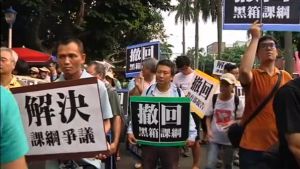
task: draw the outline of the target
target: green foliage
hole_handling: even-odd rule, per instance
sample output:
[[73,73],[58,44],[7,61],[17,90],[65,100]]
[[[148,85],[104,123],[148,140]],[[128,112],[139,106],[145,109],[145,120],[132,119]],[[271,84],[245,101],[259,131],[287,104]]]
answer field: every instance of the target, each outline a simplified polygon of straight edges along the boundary
[[[149,41],[153,39],[163,39],[167,37],[164,33],[163,19],[159,10],[170,10],[170,0],[78,0],[10,0],[1,2],[1,7],[2,11],[11,6],[18,12],[17,18],[13,28],[13,47],[20,47],[24,45],[29,48],[53,54],[55,54],[56,44],[62,37],[71,36],[81,39],[85,46],[85,52],[89,59],[96,59],[100,60],[105,59],[109,55],[111,60],[124,60],[124,51],[126,46]],[[1,43],[6,45],[8,37],[8,31],[2,31],[1,31]],[[4,18],[4,13],[2,12],[1,17],[1,26],[2,30],[7,30],[8,27]]]
[[222,54],[222,60],[230,62],[233,62],[239,65],[241,61],[242,56],[245,52],[247,48],[247,45],[243,45],[245,46],[238,46],[229,48],[225,48]]
[[[279,53],[283,53],[283,52],[285,48],[284,34],[285,34],[284,32],[272,31],[266,31],[265,34],[273,36],[278,42],[279,44],[279,49],[281,52]],[[292,37],[293,35],[293,47],[295,52],[296,50],[296,46],[298,42],[299,36],[300,38],[300,33],[298,32],[293,32]]]
[[168,42],[163,42],[162,44],[161,42],[160,48],[161,52],[160,54],[161,60],[166,59],[170,59],[171,55],[172,57],[173,52],[171,48],[175,47],[174,46],[170,44],[166,43]]

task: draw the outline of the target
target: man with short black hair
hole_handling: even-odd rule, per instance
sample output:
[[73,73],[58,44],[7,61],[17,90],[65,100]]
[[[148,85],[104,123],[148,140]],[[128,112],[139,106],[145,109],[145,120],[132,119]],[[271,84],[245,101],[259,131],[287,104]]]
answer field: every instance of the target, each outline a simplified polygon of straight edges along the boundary
[[[185,96],[186,96],[188,91],[191,86],[195,76],[194,71],[190,66],[191,62],[189,57],[185,56],[178,56],[175,61],[177,69],[179,72],[174,77],[173,82],[175,85],[183,90]],[[205,136],[206,132],[206,127],[205,120],[202,120],[200,118],[196,113],[192,112],[193,119],[194,119],[196,124],[196,128],[198,135],[196,139],[196,144],[190,149],[192,149],[193,157],[193,168],[191,169],[198,169],[199,167],[199,162],[201,153],[200,144],[200,125],[199,127],[200,121],[201,121],[202,128]],[[185,147],[183,149],[184,153],[182,154],[187,157],[188,155],[189,157],[189,149]]]
[[[86,56],[84,53],[83,45],[81,41],[77,39],[71,38],[66,38],[59,43],[57,51],[57,62],[63,73],[55,82],[70,80],[74,80],[93,77],[93,76],[86,72],[86,70],[81,68],[85,62]],[[102,81],[98,80],[99,95],[101,103],[101,107],[103,116],[103,121],[104,125],[105,133],[109,132],[111,127],[110,120],[113,117],[106,88],[104,83]],[[47,161],[46,165],[46,169],[55,169],[59,168],[59,163],[56,161]],[[83,160],[89,160],[88,158]]]
[[[157,63],[156,69],[156,83],[152,85],[147,89],[143,90],[142,96],[155,97],[185,97],[183,90],[179,89],[171,82],[175,74],[175,66],[173,62],[169,60],[162,60]],[[146,146],[142,146],[142,163],[143,169],[155,169],[159,159],[163,169],[178,169],[180,147],[162,147]],[[197,135],[196,127],[192,116],[190,116],[190,126],[189,137],[187,141],[187,146],[193,146],[195,139]],[[129,143],[132,144],[136,144],[136,140],[133,134],[132,128],[132,124],[130,123],[127,134]]]
[[300,77],[289,82],[278,90],[278,91],[274,98],[273,107],[275,113],[276,119],[276,125],[278,130],[280,147],[279,149],[280,161],[280,168],[285,169],[293,169],[300,168]]

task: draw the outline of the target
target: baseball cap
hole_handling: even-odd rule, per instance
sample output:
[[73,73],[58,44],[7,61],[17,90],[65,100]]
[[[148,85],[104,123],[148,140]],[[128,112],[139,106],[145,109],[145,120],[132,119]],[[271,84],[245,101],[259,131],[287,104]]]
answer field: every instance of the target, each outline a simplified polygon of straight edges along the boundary
[[38,68],[41,70],[39,71],[46,72],[50,72],[49,69],[45,68],[47,67]]
[[33,72],[39,73],[39,69],[36,67],[32,67],[30,70]]
[[112,73],[113,72],[108,71],[107,73],[106,71],[106,76],[110,77],[111,79],[115,79]]
[[223,74],[220,78],[220,80],[223,80],[229,83],[230,84],[235,84],[237,80],[236,79],[234,75],[230,73],[227,73]]

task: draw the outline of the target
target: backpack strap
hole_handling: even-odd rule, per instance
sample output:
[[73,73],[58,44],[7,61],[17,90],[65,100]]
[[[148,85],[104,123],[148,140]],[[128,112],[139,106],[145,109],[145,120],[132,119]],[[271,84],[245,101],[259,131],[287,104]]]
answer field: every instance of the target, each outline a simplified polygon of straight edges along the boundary
[[215,109],[215,105],[217,100],[218,94],[214,94],[212,100],[213,105],[212,103],[213,111]]
[[150,90],[154,84],[150,85],[146,92],[146,95],[148,95],[150,91]]
[[177,87],[176,89],[178,94],[178,97],[181,97],[181,93],[180,88]]
[[234,95],[234,99],[235,107],[234,114],[236,120],[237,118],[237,112],[239,104],[239,97],[236,95]]

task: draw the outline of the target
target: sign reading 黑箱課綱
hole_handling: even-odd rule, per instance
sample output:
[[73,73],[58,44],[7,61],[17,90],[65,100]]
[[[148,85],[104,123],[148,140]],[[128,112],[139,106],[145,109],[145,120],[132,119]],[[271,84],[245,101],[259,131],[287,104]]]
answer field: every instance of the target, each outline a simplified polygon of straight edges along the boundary
[[300,32],[300,0],[225,0],[225,3],[223,7],[224,18],[223,21],[223,30],[248,30],[254,21],[259,20],[263,23],[262,30],[267,31],[291,31]]
[[216,60],[214,61],[213,74],[216,75],[222,75],[224,70],[225,65],[228,64],[236,65],[236,63],[230,62],[220,60]]
[[219,80],[216,79],[198,70],[195,70],[195,76],[187,95],[190,99],[191,103],[191,111],[194,112],[201,118],[205,115],[206,111],[208,111],[211,101],[212,97],[215,93],[219,87]]
[[133,133],[139,144],[143,145],[160,146],[181,146],[185,145],[185,143],[189,136],[190,107],[190,99],[185,97],[167,97],[169,98],[161,97],[139,97],[131,96],[130,99],[130,103],[132,114],[132,125]]
[[131,77],[133,77],[138,76],[142,68],[142,63],[146,58],[151,57],[156,59],[159,60],[160,56],[160,42],[158,41],[156,42],[151,42],[139,44],[131,46],[128,46],[126,49],[126,78]]
[[35,85],[39,84],[48,83],[46,80],[39,79],[26,76],[16,76],[17,79],[22,81],[28,85]]
[[124,116],[127,116],[128,114],[128,108],[129,94],[129,90],[125,89],[116,89],[117,94],[118,94],[121,106],[122,107],[124,112]]
[[31,86],[20,87],[11,89],[18,104],[20,109],[22,121],[30,149],[26,157],[28,161],[39,161],[59,159],[73,159],[93,157],[98,154],[107,150],[106,135],[104,129],[98,86],[98,80],[95,78],[86,78],[84,79],[51,83],[42,84]]

